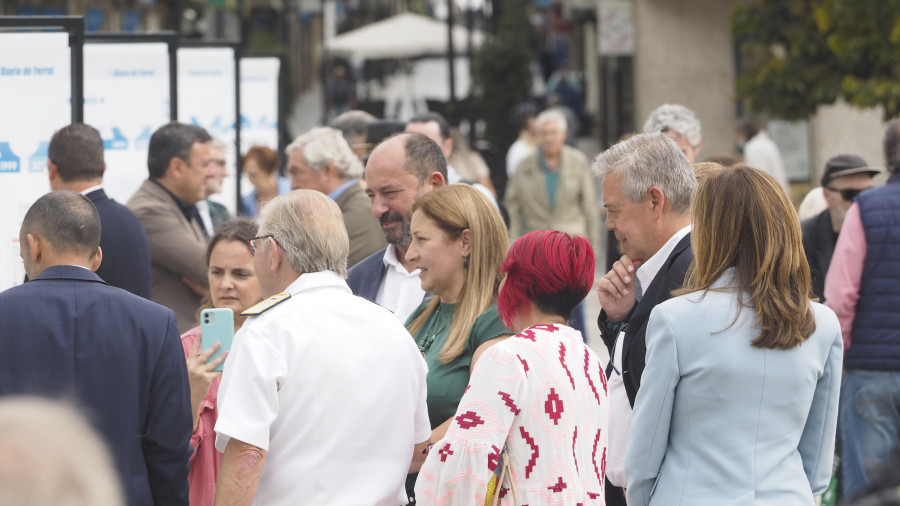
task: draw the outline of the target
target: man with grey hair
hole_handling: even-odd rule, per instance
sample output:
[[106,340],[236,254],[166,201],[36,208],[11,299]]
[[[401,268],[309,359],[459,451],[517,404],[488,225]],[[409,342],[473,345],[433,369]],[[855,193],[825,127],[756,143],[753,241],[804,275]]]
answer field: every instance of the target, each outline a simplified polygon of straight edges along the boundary
[[248,317],[235,339],[219,388],[216,448],[224,454],[218,478],[216,505],[372,504],[395,505],[406,503],[404,483],[415,451],[422,452],[431,433],[426,404],[426,365],[405,328],[385,309],[352,294],[344,280],[349,241],[338,206],[319,191],[299,190],[274,198],[262,211],[258,237],[249,241],[264,301],[241,314]]
[[207,235],[211,237],[219,227],[231,219],[230,213],[223,204],[210,199],[213,194],[221,193],[224,179],[228,177],[226,151],[226,143],[220,139],[214,137],[210,144],[209,170],[207,172],[205,198],[195,203]]
[[597,292],[602,309],[598,321],[602,337],[609,351],[610,361],[607,371],[611,410],[607,477],[612,486],[607,486],[607,505],[624,504],[624,495],[619,487],[625,487],[624,460],[632,411],[645,363],[647,324],[652,308],[671,297],[672,290],[681,287],[688,267],[693,258],[690,241],[691,220],[690,199],[696,180],[691,165],[678,145],[663,133],[638,134],[615,145],[594,159],[592,170],[602,179],[602,199],[607,211],[606,225],[624,247],[625,253],[598,283]]
[[365,175],[366,191],[371,203],[371,213],[379,222],[388,246],[371,255],[350,270],[348,277],[348,283],[354,293],[391,310],[401,322],[405,322],[408,317],[424,299],[426,293],[421,287],[418,270],[406,258],[406,253],[412,239],[410,225],[413,202],[424,194],[445,184],[447,180],[447,162],[438,144],[424,134],[414,133],[402,133],[389,138],[377,146],[370,156]]
[[643,127],[643,133],[662,132],[672,139],[681,150],[690,163],[694,163],[698,156],[702,145],[701,124],[695,113],[683,105],[673,104],[663,104],[653,111],[649,116]]
[[373,145],[367,142],[367,128],[370,123],[377,121],[376,117],[369,113],[361,110],[351,110],[341,114],[333,119],[329,125],[331,127],[341,131],[344,138],[350,146],[354,153],[363,164]]
[[318,127],[313,129],[294,140],[286,149],[288,159],[286,171],[291,180],[291,188],[316,190],[326,194],[337,203],[342,213],[350,242],[350,251],[348,259],[348,268],[353,266],[385,246],[384,238],[380,232],[378,223],[370,212],[369,202],[359,183],[359,179],[363,174],[363,166],[339,131],[328,127]]

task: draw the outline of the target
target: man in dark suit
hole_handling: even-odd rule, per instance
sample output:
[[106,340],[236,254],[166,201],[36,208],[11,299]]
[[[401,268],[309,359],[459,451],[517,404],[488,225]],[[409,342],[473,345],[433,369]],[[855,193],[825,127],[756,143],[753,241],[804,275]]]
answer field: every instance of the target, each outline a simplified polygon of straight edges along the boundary
[[820,301],[825,304],[824,293],[825,280],[844,219],[855,198],[859,193],[872,187],[872,178],[881,171],[869,166],[863,158],[855,155],[838,155],[827,161],[821,180],[821,189],[828,207],[819,214],[801,222],[804,250],[811,271],[813,293]]
[[102,186],[102,178],[105,170],[103,141],[98,131],[89,125],[76,123],[67,126],[54,133],[48,149],[48,163],[50,186],[52,190],[69,190],[81,193],[90,199],[99,213],[102,229],[100,245],[104,252],[103,262],[96,271],[97,275],[111,286],[118,287],[150,300],[151,289],[150,256],[148,242],[143,229],[134,214],[126,207],[107,196]]
[[378,251],[361,261],[348,272],[347,282],[354,294],[365,298],[389,309],[404,323],[408,317],[423,300],[426,292],[422,291],[417,269],[404,257],[411,242],[410,223],[414,201],[433,189],[444,185],[447,179],[447,164],[439,146],[426,136],[416,133],[404,133],[389,138],[375,148],[368,159],[365,172],[366,192],[370,200],[372,213],[379,222],[388,247]]
[[632,410],[644,368],[646,351],[645,334],[650,313],[656,305],[670,298],[672,290],[680,287],[693,256],[690,243],[690,197],[696,181],[691,165],[678,145],[663,133],[639,134],[615,145],[595,159],[593,169],[602,179],[603,203],[607,210],[606,225],[624,248],[625,253],[598,283],[597,291],[602,309],[598,321],[603,339],[609,350],[610,362],[607,369],[611,409],[607,471],[607,504],[612,506],[626,504],[620,487],[625,486],[624,461]]
[[57,191],[39,198],[26,213],[20,233],[20,254],[31,281],[0,293],[0,395],[24,394],[51,397],[69,397],[84,408],[95,428],[102,434],[113,455],[129,505],[188,505],[187,477],[192,421],[187,371],[173,311],[105,283],[93,271],[101,264],[100,217],[88,198],[70,191]]

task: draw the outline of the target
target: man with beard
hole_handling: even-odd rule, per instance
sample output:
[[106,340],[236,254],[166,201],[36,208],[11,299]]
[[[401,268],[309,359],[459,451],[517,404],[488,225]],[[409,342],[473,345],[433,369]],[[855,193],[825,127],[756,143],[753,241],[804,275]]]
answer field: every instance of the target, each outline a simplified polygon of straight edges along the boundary
[[421,287],[418,270],[406,259],[406,253],[411,241],[410,223],[413,203],[424,194],[445,184],[447,177],[447,163],[438,144],[420,133],[403,133],[387,139],[375,148],[368,160],[365,173],[366,192],[371,202],[372,213],[379,222],[389,246],[364,259],[349,271],[347,282],[354,294],[365,298],[390,310],[403,323],[424,298],[425,294]]

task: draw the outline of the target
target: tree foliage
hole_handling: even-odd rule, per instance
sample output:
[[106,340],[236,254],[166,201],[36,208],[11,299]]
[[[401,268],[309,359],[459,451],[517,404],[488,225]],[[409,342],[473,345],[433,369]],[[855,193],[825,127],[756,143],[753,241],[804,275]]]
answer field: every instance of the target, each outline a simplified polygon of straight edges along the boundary
[[473,66],[473,82],[475,86],[476,103],[480,114],[486,121],[485,138],[495,146],[505,149],[516,139],[518,132],[512,120],[512,113],[516,104],[528,98],[532,86],[530,64],[534,58],[537,35],[520,0],[502,0],[504,4],[495,35],[483,44],[474,57]]
[[900,0],[762,0],[759,4],[736,8],[731,16],[742,63],[737,82],[737,98],[748,100],[752,110],[787,119],[802,119],[814,113],[818,105],[834,103],[838,98],[861,108],[883,105],[886,119],[900,116]]

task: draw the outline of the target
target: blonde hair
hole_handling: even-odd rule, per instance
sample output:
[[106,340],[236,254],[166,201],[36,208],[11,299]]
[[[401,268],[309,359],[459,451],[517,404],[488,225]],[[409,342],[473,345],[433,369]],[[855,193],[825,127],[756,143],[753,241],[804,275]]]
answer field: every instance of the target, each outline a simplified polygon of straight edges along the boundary
[[[707,292],[727,268],[735,267],[739,307],[748,302],[756,311],[755,323],[761,332],[752,342],[755,347],[787,350],[801,344],[815,331],[816,321],[809,302],[812,295],[810,270],[803,249],[799,218],[785,191],[773,177],[757,169],[745,166],[737,166],[730,169],[713,172],[703,177],[695,192],[692,205],[694,224],[691,236],[694,259],[682,289],[674,293],[678,295],[700,291]],[[749,301],[743,301],[745,291],[749,293]]]
[[[508,234],[500,214],[481,192],[466,184],[454,184],[431,191],[416,201],[412,208],[413,212],[421,211],[450,237],[457,238],[468,228],[471,235],[471,250],[458,300],[458,305],[446,340],[440,352],[440,362],[445,364],[453,361],[462,353],[472,327],[479,315],[495,302],[501,280],[500,269],[508,248]],[[433,314],[441,301],[436,295],[419,316],[409,324],[408,329],[411,334],[415,334]]]

